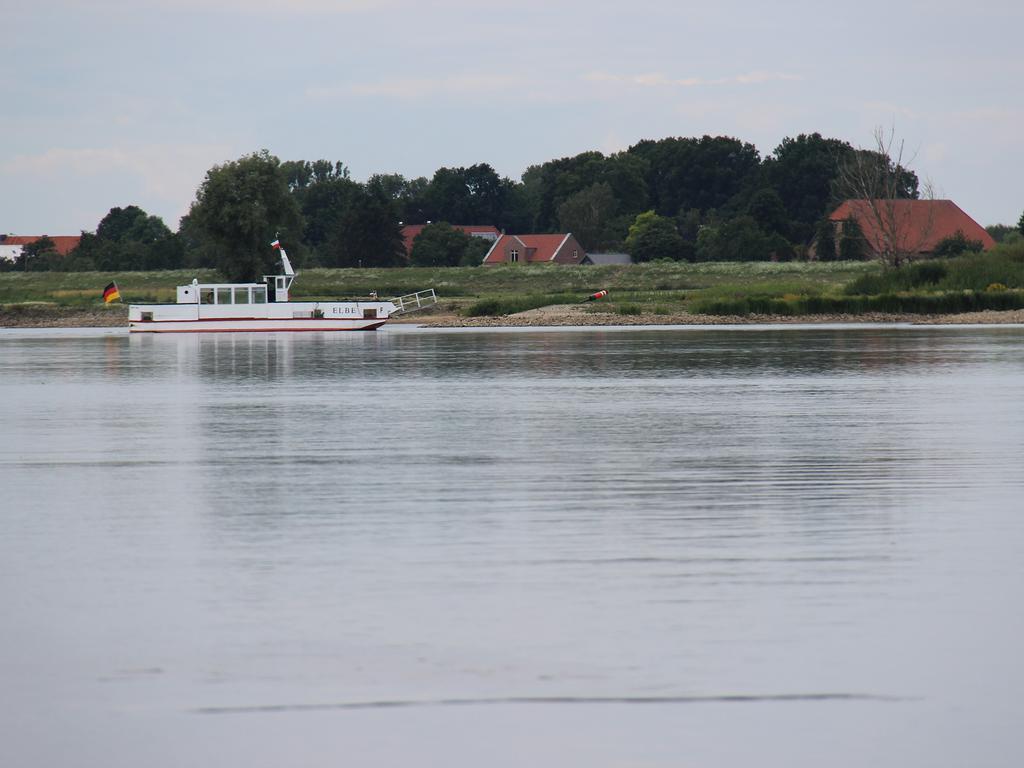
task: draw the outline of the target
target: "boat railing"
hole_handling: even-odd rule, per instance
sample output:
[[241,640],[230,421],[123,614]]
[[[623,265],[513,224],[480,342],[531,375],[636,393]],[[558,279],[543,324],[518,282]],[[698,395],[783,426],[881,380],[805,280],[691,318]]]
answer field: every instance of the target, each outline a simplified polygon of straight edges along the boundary
[[437,297],[434,289],[428,289],[411,294],[392,298],[387,300],[395,305],[396,309],[393,314],[407,313],[432,306],[438,303]]

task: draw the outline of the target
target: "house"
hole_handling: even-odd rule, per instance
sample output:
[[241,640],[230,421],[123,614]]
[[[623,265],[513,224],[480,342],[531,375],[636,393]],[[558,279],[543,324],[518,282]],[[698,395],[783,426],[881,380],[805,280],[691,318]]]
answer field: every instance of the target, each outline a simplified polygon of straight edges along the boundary
[[610,252],[611,253],[586,253],[580,263],[582,265],[628,265],[634,263],[631,254]]
[[[5,235],[0,234],[0,260],[15,262],[21,255],[23,247],[39,240],[45,236],[27,236]],[[57,253],[61,256],[66,256],[77,247],[81,239],[81,235],[76,236],[48,236],[53,241]]]
[[[492,242],[498,239],[501,233],[493,226],[489,225],[450,225],[455,229],[461,230],[467,234]],[[407,258],[411,256],[412,249],[415,237],[421,233],[425,227],[432,222],[426,224],[412,225],[406,225],[402,227],[401,232]]]
[[959,230],[968,241],[981,241],[984,251],[994,247],[995,242],[986,230],[950,200],[845,200],[829,217],[834,228],[837,243],[841,237],[844,222],[851,218],[857,221],[863,234],[868,256],[875,257],[884,252],[887,244],[901,252],[921,257],[930,255],[941,241],[956,235]]
[[547,263],[580,264],[587,255],[583,248],[571,233],[562,234],[534,234],[516,235],[502,234],[494,243],[484,258],[482,264],[487,265],[510,263]]

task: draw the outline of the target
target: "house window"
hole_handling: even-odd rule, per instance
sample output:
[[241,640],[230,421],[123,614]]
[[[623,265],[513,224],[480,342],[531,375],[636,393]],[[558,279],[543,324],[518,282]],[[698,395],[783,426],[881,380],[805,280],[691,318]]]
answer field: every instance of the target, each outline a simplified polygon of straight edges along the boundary
[[573,252],[573,258],[574,260],[578,259],[578,249],[574,249]]
[[512,249],[509,253],[509,262],[518,262],[519,253],[517,249]]

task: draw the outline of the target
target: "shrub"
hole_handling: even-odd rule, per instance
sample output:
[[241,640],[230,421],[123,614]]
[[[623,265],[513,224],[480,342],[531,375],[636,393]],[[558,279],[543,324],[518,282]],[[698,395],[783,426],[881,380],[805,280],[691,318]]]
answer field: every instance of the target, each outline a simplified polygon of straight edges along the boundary
[[469,317],[488,316],[494,316],[502,314],[501,307],[501,302],[497,299],[492,298],[475,302],[465,310],[465,315]]
[[910,287],[916,287],[929,284],[937,284],[947,276],[948,271],[945,264],[937,262],[926,261],[914,264],[910,267]]
[[935,246],[934,255],[938,257],[955,256],[968,251],[973,252],[982,252],[983,246],[982,241],[969,240],[961,230],[957,230],[954,235],[943,239]]
[[575,297],[562,294],[533,294],[524,296],[515,296],[507,298],[488,298],[478,301],[466,308],[464,314],[469,317],[490,316],[502,316],[512,314],[555,304],[573,303],[579,300]]

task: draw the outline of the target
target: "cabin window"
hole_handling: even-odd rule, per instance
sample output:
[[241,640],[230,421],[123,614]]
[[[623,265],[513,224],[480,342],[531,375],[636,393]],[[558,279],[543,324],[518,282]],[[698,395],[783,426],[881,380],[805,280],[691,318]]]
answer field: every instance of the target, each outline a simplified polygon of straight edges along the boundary
[[377,316],[377,311],[375,307],[371,309],[363,309],[363,319],[375,319]]
[[266,302],[267,295],[265,286],[259,286],[252,289],[252,303],[257,304],[265,304]]
[[151,311],[141,312],[141,322],[153,322],[153,312]]
[[234,304],[246,304],[250,303],[249,298],[249,287],[234,287]]
[[218,287],[216,290],[216,304],[231,304],[231,287]]
[[205,304],[214,304],[214,293],[212,288],[200,288],[200,303]]
[[519,253],[517,249],[512,249],[509,253],[509,262],[518,262]]

